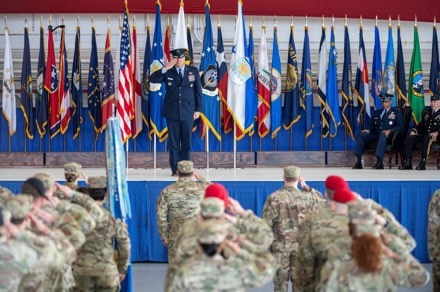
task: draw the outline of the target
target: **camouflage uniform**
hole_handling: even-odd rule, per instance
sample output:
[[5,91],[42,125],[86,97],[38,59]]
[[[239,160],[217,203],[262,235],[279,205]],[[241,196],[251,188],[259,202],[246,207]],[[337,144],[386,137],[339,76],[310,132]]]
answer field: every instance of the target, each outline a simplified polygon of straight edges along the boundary
[[[32,250],[36,252],[36,259],[39,263],[36,266],[23,275],[23,278],[18,287],[18,291],[45,291],[43,283],[44,284],[45,275],[49,269],[59,269],[65,265],[66,259],[57,247],[57,242],[53,239],[55,235],[53,231],[46,236],[39,236],[34,234],[27,230],[21,230],[17,236],[16,240],[26,245]],[[4,207],[11,215],[11,219],[18,220],[23,220],[31,209],[32,205],[32,197],[20,194],[9,198],[5,201]],[[27,254],[23,247],[23,255],[21,251],[15,253],[17,257],[30,257],[28,258],[23,258],[24,261],[29,261],[30,264],[34,259],[32,254]]]
[[[121,220],[115,219],[109,211],[102,207],[103,216],[95,218],[96,225],[95,229],[88,233],[86,237],[86,242],[78,251],[77,261],[72,265],[75,280],[77,285],[75,291],[119,291],[120,287],[119,276],[126,274],[128,268],[130,255],[130,240],[126,226]],[[89,188],[106,188],[106,177],[89,177]],[[118,263],[115,262],[115,255],[114,242],[116,242],[118,249]],[[76,191],[72,201],[78,200],[75,196],[81,196]]]
[[[394,256],[390,257],[385,253],[381,253],[381,267],[379,271],[374,273],[362,271],[357,265],[351,254],[351,236],[349,241],[344,239],[334,242],[329,248],[328,259],[321,271],[320,283],[317,290],[322,291],[396,291],[398,286],[413,287],[420,287],[425,285],[429,279],[429,274],[423,266],[411,255],[403,241],[395,235],[391,235],[383,244],[387,244]],[[359,236],[363,234],[368,234],[379,237],[384,228],[376,223],[376,213],[371,207],[371,202],[362,200],[358,200],[348,204],[348,210],[350,221],[354,226],[354,235]]]
[[330,243],[343,237],[349,237],[348,230],[348,216],[338,214],[331,210],[329,206],[325,206],[306,216],[305,220],[300,226],[299,232],[302,236],[298,238],[298,247],[295,264],[295,289],[299,291],[313,291],[319,282],[321,269],[327,260],[328,247]]
[[440,291],[440,235],[440,190],[436,190],[432,196],[429,204],[428,213],[428,228],[427,232],[428,242],[428,250],[429,256],[432,261],[432,265],[433,285],[434,291]]
[[3,205],[3,202],[9,197],[13,196],[14,194],[7,188],[0,186],[0,205]]
[[[294,282],[295,270],[295,257],[298,246],[297,241],[299,225],[307,214],[319,207],[324,206],[325,202],[321,194],[317,191],[312,189],[309,191],[302,191],[294,186],[285,186],[270,195],[266,201],[262,213],[262,217],[272,229],[275,239],[271,246],[272,253],[276,259],[279,266],[274,279],[274,291],[288,291],[288,280]],[[290,178],[295,178],[299,177],[299,168],[292,166],[284,167],[284,176]]]
[[192,177],[193,169],[193,163],[190,161],[178,161],[178,170],[179,174],[185,174],[189,176],[179,176],[178,181],[162,190],[156,204],[156,215],[159,234],[162,241],[167,243],[168,249],[168,263],[173,264],[176,247],[177,239],[184,223],[198,216],[200,212],[200,203],[203,199],[205,187],[209,184],[205,181],[193,181]]
[[[179,267],[170,286],[170,291],[246,291],[244,287],[253,287],[260,286],[271,280],[275,271],[275,261],[269,252],[258,255],[249,252],[242,248],[237,254],[231,251],[226,252],[224,251],[211,257],[202,252],[194,255],[186,261]],[[218,219],[207,219],[200,224],[200,235],[197,241],[203,244],[220,244],[227,238],[229,225],[224,220]],[[227,258],[225,254],[229,255]]]

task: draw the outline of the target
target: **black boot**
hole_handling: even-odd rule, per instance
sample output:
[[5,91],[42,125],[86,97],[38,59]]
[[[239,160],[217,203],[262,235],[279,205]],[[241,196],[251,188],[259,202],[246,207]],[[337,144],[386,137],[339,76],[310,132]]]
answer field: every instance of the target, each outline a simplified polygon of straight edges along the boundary
[[422,159],[419,164],[416,168],[418,170],[426,170],[426,159]]
[[362,169],[363,167],[361,162],[359,161],[358,160],[352,168],[353,169]]
[[410,159],[406,161],[405,162],[402,166],[399,166],[399,169],[402,170],[411,170],[413,169],[412,164],[412,160]]
[[379,158],[377,158],[376,164],[371,168],[375,169],[384,169],[383,160]]

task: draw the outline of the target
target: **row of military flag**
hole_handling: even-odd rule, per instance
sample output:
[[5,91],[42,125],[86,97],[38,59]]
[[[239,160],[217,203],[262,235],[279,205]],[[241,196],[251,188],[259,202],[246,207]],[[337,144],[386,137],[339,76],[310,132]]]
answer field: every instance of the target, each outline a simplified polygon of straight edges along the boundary
[[[203,88],[202,137],[208,128],[220,141],[222,128],[225,133],[235,130],[237,140],[256,131],[261,138],[269,134],[274,139],[282,127],[289,129],[301,119],[305,119],[305,138],[311,135],[315,128],[313,114],[313,85],[308,27],[306,22],[300,76],[292,24],[290,30],[285,87],[283,93],[281,81],[282,74],[276,24],[274,28],[271,67],[269,67],[265,26],[262,30],[256,63],[254,59],[254,40],[252,24],[247,38],[241,0],[239,1],[233,45],[228,70],[223,43],[221,27],[217,27],[217,48],[214,44],[209,2],[205,4],[205,27],[200,65]],[[393,95],[393,105],[401,106],[407,104],[413,107],[415,123],[419,122],[421,110],[424,106],[423,75],[417,24],[414,25],[414,45],[410,68],[408,86],[406,82],[399,23],[397,30],[397,58],[395,57],[391,21],[388,30],[388,38],[385,61],[382,65],[379,31],[376,20],[373,59],[370,76],[367,66],[362,24],[359,31],[359,52],[356,70],[356,80],[352,80],[352,63],[348,28],[345,23],[343,73],[339,87],[337,77],[337,59],[334,28],[332,23],[330,38],[330,51],[327,50],[326,29],[323,23],[319,51],[319,70],[317,76],[318,98],[320,105],[320,129],[322,137],[335,137],[339,126],[343,124],[347,134],[353,139],[356,131],[368,124],[373,110],[380,108],[379,94],[384,93]],[[164,42],[162,38],[160,4],[157,0],[154,35],[151,43],[149,26],[147,30],[142,76],[138,49],[136,24],[130,31],[127,2],[125,3],[116,68],[118,73],[115,77],[109,30],[106,38],[102,88],[100,83],[95,28],[92,26],[92,40],[87,89],[88,114],[94,126],[95,137],[104,130],[107,120],[115,115],[119,122],[123,141],[136,137],[144,127],[163,141],[167,136],[166,120],[160,116],[166,86],[149,83],[149,74],[162,68],[170,50],[170,25],[166,29]],[[78,137],[83,117],[81,115],[82,97],[80,45],[80,27],[76,29],[75,46],[70,84],[68,78],[68,65],[64,40],[64,26],[60,26],[61,34],[58,69],[56,65],[52,26],[48,31],[48,55],[45,63],[44,38],[44,28],[40,27],[40,42],[35,111],[32,102],[32,79],[28,30],[25,25],[20,96],[27,138],[32,139],[36,131],[42,138],[48,130],[51,137],[65,133],[69,124],[74,130],[74,138]],[[9,134],[13,135],[16,131],[15,102],[15,91],[10,43],[7,26],[5,32],[5,50],[2,101],[4,115],[9,124]],[[429,80],[429,90],[431,94],[438,94],[440,72],[437,33],[435,23],[433,29],[431,70]],[[189,25],[186,29],[188,48],[187,60],[190,65],[193,60],[191,33]],[[179,18],[184,17],[182,1],[179,11]]]

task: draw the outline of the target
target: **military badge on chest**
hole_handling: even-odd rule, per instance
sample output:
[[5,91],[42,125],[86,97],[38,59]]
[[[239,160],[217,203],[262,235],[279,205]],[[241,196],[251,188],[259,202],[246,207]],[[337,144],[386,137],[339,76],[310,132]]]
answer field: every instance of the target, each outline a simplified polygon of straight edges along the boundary
[[396,117],[394,112],[391,112],[388,117],[389,121],[389,123],[388,121],[389,125],[393,125],[395,120],[395,116]]

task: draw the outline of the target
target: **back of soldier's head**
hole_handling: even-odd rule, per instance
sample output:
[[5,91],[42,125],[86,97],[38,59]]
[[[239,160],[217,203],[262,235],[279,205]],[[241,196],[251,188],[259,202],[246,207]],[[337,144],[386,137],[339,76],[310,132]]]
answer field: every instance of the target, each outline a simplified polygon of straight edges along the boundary
[[333,195],[336,190],[343,189],[349,189],[349,185],[343,177],[336,175],[331,175],[326,178],[325,183],[326,194],[328,199],[333,200]]
[[44,184],[39,178],[35,177],[31,177],[26,180],[22,185],[21,192],[32,196],[34,200],[36,200],[42,197],[46,198],[45,193],[46,192]]
[[107,193],[107,180],[106,176],[92,176],[88,178],[88,194],[95,200],[100,201],[104,200]]

